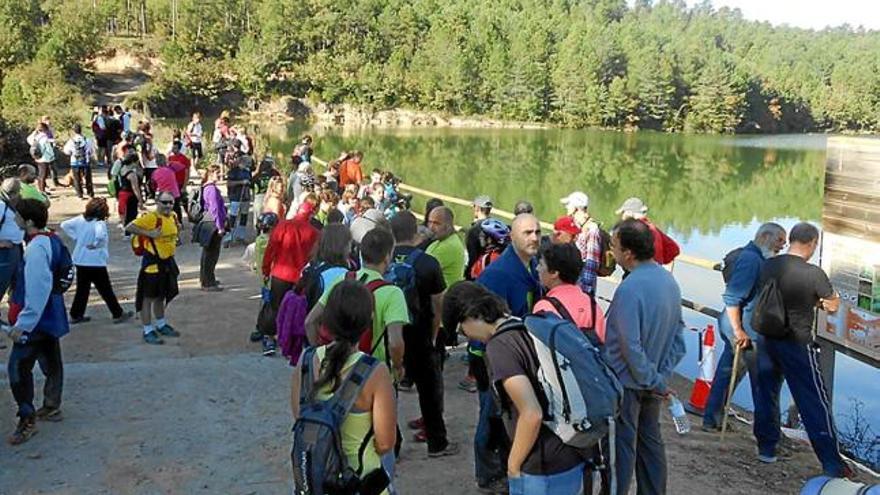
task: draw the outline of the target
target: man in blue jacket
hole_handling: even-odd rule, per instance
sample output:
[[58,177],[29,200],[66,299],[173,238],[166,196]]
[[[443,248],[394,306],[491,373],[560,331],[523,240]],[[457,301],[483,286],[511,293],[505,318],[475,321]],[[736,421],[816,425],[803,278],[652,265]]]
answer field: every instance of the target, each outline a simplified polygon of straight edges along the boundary
[[[786,231],[777,223],[765,223],[758,230],[753,241],[744,246],[733,263],[731,274],[722,297],[725,308],[718,321],[721,337],[725,345],[717,366],[711,389],[704,412],[703,427],[704,431],[714,431],[720,428],[723,408],[732,375],[737,386],[748,369],[753,399],[756,397],[757,383],[756,353],[754,343],[757,335],[751,325],[751,320],[759,285],[760,273],[766,259],[778,254],[786,244]],[[741,349],[741,365],[734,374],[733,366],[734,350],[737,346]]]
[[[60,338],[68,333],[69,329],[66,311],[62,294],[53,291],[54,269],[59,261],[60,239],[45,232],[49,212],[46,205],[37,200],[25,199],[18,203],[16,220],[29,240],[24,255],[24,295],[23,308],[12,328],[7,330],[7,334],[14,344],[8,360],[8,372],[11,389],[18,406],[19,424],[8,439],[10,444],[17,445],[27,441],[36,431],[35,418],[53,421],[61,421],[60,407],[63,381],[63,368],[60,346]],[[37,360],[46,376],[43,407],[35,411],[33,403],[34,395],[33,368]]]
[[685,354],[680,288],[671,274],[654,261],[654,239],[650,228],[640,220],[630,219],[619,222],[613,231],[611,245],[616,262],[630,273],[617,289],[607,315],[606,326],[605,357],[608,364],[615,372],[624,388],[624,394],[620,416],[617,421],[616,455],[617,495],[628,495],[634,470],[639,494],[666,494],[666,467],[665,450],[660,430],[659,419],[663,400],[670,394],[667,382],[675,367]]
[[[480,275],[476,282],[502,298],[506,303],[512,316],[522,317],[529,313],[534,305],[542,296],[537,269],[537,256],[540,243],[540,223],[533,214],[521,214],[514,219],[511,228],[511,243],[497,260],[492,262]],[[474,373],[476,378],[480,402],[478,423],[474,440],[476,477],[479,489],[492,490],[497,485],[506,486],[505,476],[507,459],[507,447],[490,446],[490,439],[505,435],[500,421],[491,422],[491,418],[500,418],[500,414],[489,390],[489,379],[484,360],[485,344],[473,341],[469,345]],[[490,424],[496,425],[490,429]],[[496,429],[499,435],[494,434]]]

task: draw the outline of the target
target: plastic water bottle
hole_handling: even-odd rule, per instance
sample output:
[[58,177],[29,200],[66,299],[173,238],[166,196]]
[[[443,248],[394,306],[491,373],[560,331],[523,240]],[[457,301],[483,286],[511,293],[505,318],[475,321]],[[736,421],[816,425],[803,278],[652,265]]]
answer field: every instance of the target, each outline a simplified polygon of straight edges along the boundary
[[669,408],[677,433],[682,435],[688,433],[691,428],[690,422],[683,405],[679,399],[674,395],[670,395],[669,402]]

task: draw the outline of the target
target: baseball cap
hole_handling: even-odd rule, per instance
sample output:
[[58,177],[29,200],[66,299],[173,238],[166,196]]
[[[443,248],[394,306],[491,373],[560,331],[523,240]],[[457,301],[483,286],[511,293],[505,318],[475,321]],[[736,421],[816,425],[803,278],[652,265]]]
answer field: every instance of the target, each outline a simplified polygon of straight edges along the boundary
[[576,235],[580,233],[581,229],[577,226],[573,218],[569,216],[563,216],[554,221],[554,232],[563,232],[568,233],[572,235]]
[[365,211],[360,215],[356,216],[351,222],[350,229],[353,239],[356,243],[360,244],[364,236],[370,231],[380,225],[384,224],[386,220],[383,213],[377,209],[372,208]]
[[589,199],[587,195],[583,192],[579,191],[575,191],[560,200],[566,207],[568,209],[583,208],[587,208],[589,204]]
[[490,197],[486,195],[480,195],[475,198],[472,203],[475,206],[481,208],[490,208],[494,206]]
[[648,210],[648,208],[642,200],[636,197],[630,197],[624,201],[620,208],[616,209],[616,214],[619,215],[623,214],[625,212],[641,214],[645,214]]

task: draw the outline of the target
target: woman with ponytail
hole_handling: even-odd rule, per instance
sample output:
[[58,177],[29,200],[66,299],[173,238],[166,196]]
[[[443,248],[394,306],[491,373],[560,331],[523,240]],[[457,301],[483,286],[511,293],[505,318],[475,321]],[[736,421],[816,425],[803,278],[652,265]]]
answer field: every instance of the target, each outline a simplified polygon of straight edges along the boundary
[[[318,348],[314,354],[313,369],[319,370],[312,390],[315,397],[306,397],[307,403],[314,399],[327,400],[336,392],[353,366],[364,354],[357,349],[359,337],[372,325],[372,295],[363,284],[355,280],[342,280],[331,290],[323,315],[323,323],[334,337],[333,343]],[[353,406],[342,424],[340,431],[343,450],[351,467],[362,465],[362,477],[382,468],[381,457],[393,450],[396,440],[396,410],[390,373],[386,365],[380,362],[368,378]],[[299,416],[302,381],[301,361],[292,374],[291,406],[294,423]],[[365,441],[370,441],[372,445],[360,457],[359,452]]]

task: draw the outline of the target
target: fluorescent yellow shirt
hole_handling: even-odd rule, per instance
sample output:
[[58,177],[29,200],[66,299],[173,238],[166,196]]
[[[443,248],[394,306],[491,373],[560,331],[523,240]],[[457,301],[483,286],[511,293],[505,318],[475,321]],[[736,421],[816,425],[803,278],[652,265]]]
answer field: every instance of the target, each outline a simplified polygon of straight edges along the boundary
[[[161,259],[167,259],[173,256],[176,251],[178,236],[178,228],[175,213],[165,216],[154,212],[150,212],[142,215],[133,221],[134,225],[145,230],[155,230],[161,218],[161,232],[160,236],[152,241],[147,241],[145,248],[148,252],[156,255]],[[158,273],[158,265],[152,264],[145,268],[145,273]],[[157,248],[158,253],[154,252]]]

